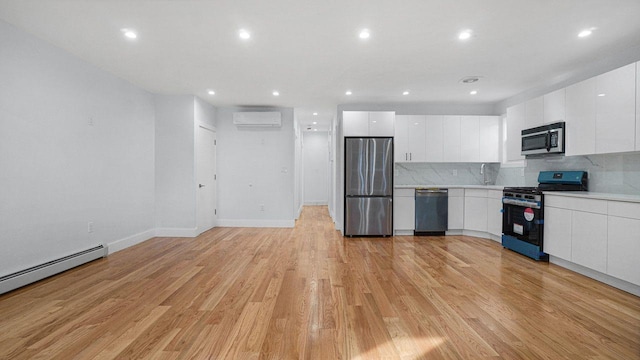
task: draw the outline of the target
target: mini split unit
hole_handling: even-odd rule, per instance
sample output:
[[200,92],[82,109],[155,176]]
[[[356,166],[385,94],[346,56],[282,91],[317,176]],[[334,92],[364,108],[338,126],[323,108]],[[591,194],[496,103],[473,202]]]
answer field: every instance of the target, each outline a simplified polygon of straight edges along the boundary
[[281,127],[281,112],[233,112],[233,124],[240,127]]

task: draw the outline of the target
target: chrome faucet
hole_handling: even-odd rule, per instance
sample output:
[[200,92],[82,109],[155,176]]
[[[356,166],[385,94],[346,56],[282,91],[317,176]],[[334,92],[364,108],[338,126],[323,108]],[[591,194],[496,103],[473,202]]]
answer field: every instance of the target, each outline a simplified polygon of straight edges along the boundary
[[490,179],[488,181],[487,177],[486,164],[484,163],[481,164],[480,172],[483,176],[483,182],[485,186],[491,182]]

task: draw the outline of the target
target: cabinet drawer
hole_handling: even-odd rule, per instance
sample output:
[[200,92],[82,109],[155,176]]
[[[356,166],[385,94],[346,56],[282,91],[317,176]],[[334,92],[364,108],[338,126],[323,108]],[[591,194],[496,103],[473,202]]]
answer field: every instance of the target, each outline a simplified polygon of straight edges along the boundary
[[397,197],[414,197],[415,195],[415,189],[413,188],[403,188],[399,189],[398,188],[394,189],[394,196]]
[[487,197],[493,199],[502,199],[503,195],[503,192],[499,190],[488,190],[488,192]]
[[640,203],[625,202],[615,201],[608,201],[608,215],[614,216],[635,219],[640,219]]
[[478,197],[485,198],[487,197],[487,193],[488,191],[484,189],[466,189],[465,192],[465,196],[470,197]]
[[465,190],[460,188],[449,188],[448,191],[448,196],[451,197],[463,197],[465,194]]
[[545,206],[586,212],[600,214],[607,214],[607,200],[600,200],[559,196],[555,196],[545,195]]

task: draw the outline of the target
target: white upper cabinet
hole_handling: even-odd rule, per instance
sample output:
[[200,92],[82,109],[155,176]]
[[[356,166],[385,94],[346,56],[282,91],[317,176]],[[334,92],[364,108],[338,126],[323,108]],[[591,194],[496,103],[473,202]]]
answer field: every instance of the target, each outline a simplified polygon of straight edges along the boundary
[[566,155],[586,155],[595,153],[595,125],[596,113],[595,108],[596,84],[595,77],[570,86],[566,88],[566,134],[565,136],[566,140],[565,151]]
[[343,136],[394,136],[395,112],[377,112],[355,111],[343,111]]
[[374,112],[369,112],[369,136],[386,136],[390,137],[394,136],[395,112],[385,111],[378,111]]
[[525,102],[517,105],[507,108],[507,115],[506,128],[507,136],[506,151],[507,161],[515,161],[522,160],[525,158],[521,154],[521,132],[524,128],[525,122]]
[[426,158],[425,155],[425,137],[426,127],[425,116],[421,115],[398,115],[396,118],[396,123],[394,147],[394,157],[396,162],[424,162]]
[[564,88],[544,95],[543,99],[544,105],[544,115],[543,119],[545,124],[556,123],[556,122],[565,121],[565,90]]
[[635,151],[636,119],[635,113],[636,109],[636,71],[635,64],[630,64],[596,77],[596,153],[607,153]]
[[460,120],[460,161],[465,162],[479,162],[479,156],[480,124],[478,116],[462,116]]
[[443,132],[444,136],[443,157],[443,162],[460,162],[461,156],[461,140],[460,136],[461,130],[461,116],[443,116]]
[[636,151],[640,151],[640,61],[636,65],[636,146],[635,144]]
[[444,135],[444,131],[443,116],[425,116],[426,133],[425,142],[425,162],[443,162],[444,142],[445,142]]
[[525,114],[524,129],[532,128],[544,125],[544,100],[542,96],[526,101],[525,104]]
[[500,118],[497,116],[480,116],[479,119],[480,128],[479,139],[479,162],[500,162],[500,155],[499,151],[500,145],[500,133],[499,124]]

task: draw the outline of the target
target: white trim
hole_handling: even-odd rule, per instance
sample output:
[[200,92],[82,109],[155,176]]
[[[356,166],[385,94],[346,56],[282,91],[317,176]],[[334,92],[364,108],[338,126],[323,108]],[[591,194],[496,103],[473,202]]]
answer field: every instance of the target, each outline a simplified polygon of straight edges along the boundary
[[155,236],[158,237],[195,237],[199,235],[197,228],[157,228],[155,231]]
[[280,220],[273,220],[251,219],[218,219],[218,227],[251,227],[262,228],[260,227],[269,228],[293,228],[295,225],[295,219],[287,220],[284,219]]
[[412,230],[395,230],[394,232],[394,236],[412,236],[414,235],[414,231]]
[[597,271],[551,255],[549,257],[549,262],[601,282],[616,288],[630,293],[637,296],[640,296],[640,286],[628,282]]
[[313,206],[328,206],[328,202],[326,201],[308,201],[304,203],[305,207],[306,205]]
[[199,127],[201,127],[208,130],[215,132],[217,132],[216,127],[202,122],[198,122],[197,125]]
[[117,240],[110,242],[107,245],[108,252],[107,253],[108,255],[135,245],[143,242],[152,238],[156,236],[156,232],[154,228],[146,231]]

